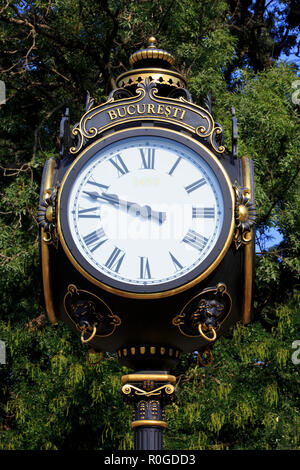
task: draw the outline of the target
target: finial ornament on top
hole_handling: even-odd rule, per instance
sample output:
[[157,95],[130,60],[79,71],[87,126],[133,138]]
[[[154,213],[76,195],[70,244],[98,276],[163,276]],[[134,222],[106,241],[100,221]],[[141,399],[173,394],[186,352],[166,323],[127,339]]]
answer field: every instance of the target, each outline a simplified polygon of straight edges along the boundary
[[156,42],[156,38],[153,36],[151,36],[148,41],[149,45],[148,48],[153,48],[156,46],[154,45]]
[[[133,69],[122,74],[116,79],[117,87],[120,88],[128,88],[132,91],[134,91],[139,83],[145,83],[146,78],[153,82],[160,87],[163,86],[170,91],[171,89],[178,88],[186,88],[187,82],[185,78],[178,72],[172,69],[176,59],[167,51],[156,46],[157,39],[152,35],[148,40],[148,47],[140,49],[132,54],[129,59],[129,62]],[[168,94],[168,92],[164,92],[163,95]]]
[[156,45],[157,39],[153,36],[151,36],[148,41],[148,47],[137,51],[132,54],[129,59],[129,63],[137,68],[141,66],[146,67],[155,65],[161,67],[168,69],[174,65],[175,59],[170,53],[163,49],[158,48]]

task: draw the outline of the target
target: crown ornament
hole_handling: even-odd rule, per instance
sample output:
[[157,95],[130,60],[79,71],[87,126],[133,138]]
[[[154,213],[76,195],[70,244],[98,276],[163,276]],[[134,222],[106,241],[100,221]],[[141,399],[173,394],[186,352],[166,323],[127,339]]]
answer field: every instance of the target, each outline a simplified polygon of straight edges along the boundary
[[181,74],[172,68],[175,62],[174,58],[168,51],[156,47],[156,38],[151,36],[148,41],[148,47],[139,50],[135,52],[130,56],[129,61],[130,65],[134,68],[121,74],[116,81],[118,87],[127,89],[134,92],[139,84],[145,84],[146,82],[155,84],[158,88],[165,89],[164,91],[179,88],[186,88],[187,84],[186,78]]

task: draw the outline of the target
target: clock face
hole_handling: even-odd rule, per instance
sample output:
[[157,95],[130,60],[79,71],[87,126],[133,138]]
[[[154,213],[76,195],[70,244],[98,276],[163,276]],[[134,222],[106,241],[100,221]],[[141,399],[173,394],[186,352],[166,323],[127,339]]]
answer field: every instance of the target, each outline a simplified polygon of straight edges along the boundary
[[60,201],[60,224],[67,251],[84,272],[105,285],[132,292],[147,293],[170,290],[183,285],[203,273],[219,256],[227,236],[231,226],[232,206],[228,209],[230,191],[224,182],[226,177],[217,162],[202,145],[200,154],[196,145],[188,145],[175,133],[176,137],[167,131],[145,133],[138,128],[137,132],[125,132],[117,138],[108,139],[80,158],[73,166],[64,184]]

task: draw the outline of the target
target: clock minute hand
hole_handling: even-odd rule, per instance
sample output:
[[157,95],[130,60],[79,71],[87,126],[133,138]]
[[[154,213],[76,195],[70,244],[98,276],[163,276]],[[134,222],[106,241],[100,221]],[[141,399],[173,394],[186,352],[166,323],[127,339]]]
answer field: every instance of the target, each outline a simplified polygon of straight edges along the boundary
[[122,207],[129,211],[135,211],[135,215],[137,216],[139,215],[145,218],[152,219],[156,219],[161,225],[166,219],[166,213],[152,210],[150,206],[146,205],[142,206],[134,202],[122,200],[116,194],[106,193],[103,192],[100,194],[96,192],[92,192],[84,191],[91,197],[97,199],[97,198],[102,199],[116,207]]

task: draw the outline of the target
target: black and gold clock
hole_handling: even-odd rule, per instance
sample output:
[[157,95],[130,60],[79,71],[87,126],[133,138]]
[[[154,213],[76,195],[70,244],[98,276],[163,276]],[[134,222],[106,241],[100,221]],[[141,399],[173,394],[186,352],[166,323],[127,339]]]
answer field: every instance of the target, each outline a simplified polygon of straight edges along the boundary
[[[186,87],[185,78],[171,68],[174,60],[170,54],[151,45],[132,55],[130,61],[135,68],[117,78],[118,88],[113,90],[107,102],[96,107],[90,102],[83,117],[73,129],[72,136],[62,133],[63,145],[62,158],[47,161],[42,187],[39,219],[41,226],[41,250],[46,307],[51,321],[62,319],[97,351],[115,351],[123,363],[133,367],[167,367],[178,360],[181,353],[204,349],[237,320],[249,318],[251,307],[254,208],[253,199],[253,173],[250,161],[245,158],[240,160],[223,146],[221,126],[214,122],[210,110],[194,104]],[[68,122],[65,116],[62,126]]]

